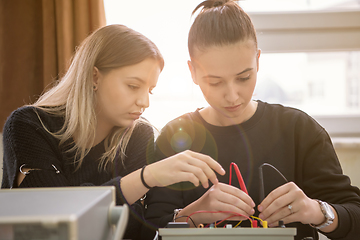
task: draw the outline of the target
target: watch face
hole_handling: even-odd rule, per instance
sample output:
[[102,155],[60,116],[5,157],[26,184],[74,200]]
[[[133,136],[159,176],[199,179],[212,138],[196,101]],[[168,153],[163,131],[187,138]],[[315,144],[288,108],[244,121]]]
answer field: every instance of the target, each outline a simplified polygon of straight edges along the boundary
[[331,207],[328,203],[319,200],[315,200],[319,203],[322,213],[324,214],[325,220],[324,222],[319,225],[315,225],[309,224],[313,227],[317,229],[320,229],[325,227],[333,223],[333,221],[335,217],[335,215]]
[[333,219],[334,221],[335,215],[333,211],[328,203],[323,203],[326,213],[326,218],[329,218],[327,219],[332,221]]

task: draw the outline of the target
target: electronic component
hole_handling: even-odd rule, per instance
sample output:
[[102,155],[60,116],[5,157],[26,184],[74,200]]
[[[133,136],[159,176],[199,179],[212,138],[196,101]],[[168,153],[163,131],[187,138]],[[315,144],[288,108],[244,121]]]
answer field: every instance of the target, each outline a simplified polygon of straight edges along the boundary
[[[0,190],[0,202],[5,204],[0,204],[0,240],[15,240],[19,239],[34,240],[44,239],[75,240],[85,239],[90,240],[100,240],[121,239],[125,231],[127,223],[129,210],[127,205],[121,206],[115,206],[115,187],[111,186],[105,186],[101,187],[72,187],[12,189],[4,189]],[[113,227],[117,224],[117,228]]]
[[204,240],[255,240],[259,239],[266,240],[293,240],[296,233],[296,228],[233,228],[229,229],[225,228],[195,228],[181,229],[159,228],[159,234],[162,238],[162,240],[187,240],[191,239]]
[[166,228],[188,228],[190,227],[188,223],[186,222],[168,222],[168,225],[167,223]]

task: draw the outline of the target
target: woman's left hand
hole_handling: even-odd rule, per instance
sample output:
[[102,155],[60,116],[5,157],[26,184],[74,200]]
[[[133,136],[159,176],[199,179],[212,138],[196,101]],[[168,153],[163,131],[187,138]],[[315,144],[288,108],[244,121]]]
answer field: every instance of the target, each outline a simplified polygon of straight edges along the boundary
[[304,224],[318,224],[322,223],[325,219],[324,215],[321,210],[317,201],[309,198],[305,194],[295,183],[289,182],[277,188],[270,193],[262,202],[258,207],[260,213],[259,218],[268,222],[269,227],[279,226],[278,225],[279,220],[283,220],[285,224],[293,222],[300,222]]

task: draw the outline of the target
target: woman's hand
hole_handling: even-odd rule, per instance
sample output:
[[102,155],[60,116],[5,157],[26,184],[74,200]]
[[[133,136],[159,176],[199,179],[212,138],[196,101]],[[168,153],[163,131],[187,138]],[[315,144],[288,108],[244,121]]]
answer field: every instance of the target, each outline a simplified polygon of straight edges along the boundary
[[278,226],[278,221],[283,220],[285,224],[293,222],[300,222],[304,224],[312,224],[317,225],[322,223],[325,219],[324,215],[321,210],[317,201],[309,198],[305,194],[295,183],[291,182],[283,185],[272,191],[262,202],[258,207],[258,210],[262,213],[258,216],[263,220],[269,221],[268,222],[269,227]]
[[215,171],[221,175],[225,175],[225,171],[217,161],[206,155],[188,150],[170,157],[147,166],[144,172],[144,179],[147,184],[152,187],[156,186],[161,187],[184,181],[188,181],[192,182],[196,186],[198,186],[200,182],[205,189],[209,187],[208,179],[214,184],[218,184],[218,180],[214,171]]
[[[239,189],[233,186],[227,184],[221,183],[212,186],[205,194],[182,210],[178,215],[181,216],[191,216],[192,220],[196,223],[211,223],[220,220],[225,219],[233,214],[227,212],[232,212],[246,216],[247,217],[238,216],[230,218],[230,220],[244,220],[248,217],[254,214],[255,210],[254,211],[255,204],[251,198],[246,193]],[[198,213],[191,215],[191,214],[197,211],[210,211],[210,213]],[[217,211],[226,211],[226,213],[213,213]],[[179,221],[185,221],[185,219],[179,219]]]

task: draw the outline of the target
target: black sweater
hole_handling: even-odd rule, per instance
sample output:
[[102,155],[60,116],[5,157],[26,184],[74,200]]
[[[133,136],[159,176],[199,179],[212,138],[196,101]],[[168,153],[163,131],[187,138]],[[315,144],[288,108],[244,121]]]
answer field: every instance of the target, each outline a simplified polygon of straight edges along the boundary
[[[360,192],[358,188],[351,186],[349,178],[342,174],[342,170],[328,134],[317,122],[303,112],[295,109],[258,101],[258,109],[252,118],[241,124],[223,127],[215,126],[208,123],[202,118],[198,111],[186,114],[172,121],[165,126],[156,142],[155,159],[159,160],[187,149],[209,155],[220,163],[226,171],[226,176],[217,175],[220,182],[229,183],[229,167],[231,162],[235,162],[239,167],[249,193],[257,206],[261,201],[259,191],[259,166],[264,163],[269,163],[277,168],[288,180],[296,183],[304,192],[307,196],[313,199],[320,199],[329,203],[336,209],[339,217],[339,226],[334,232],[326,234],[330,239],[358,239],[360,235]],[[174,185],[170,188],[155,188],[149,192],[146,200],[147,208],[145,217],[159,227],[164,227],[168,221],[172,221],[173,210],[177,208],[183,208],[203,195],[208,190],[201,187],[196,187],[188,182]],[[265,196],[275,188],[286,182],[271,167],[263,167],[265,187]],[[318,239],[317,231],[309,226],[298,222],[287,225],[297,227],[297,240],[309,236]],[[239,187],[236,175],[233,170],[232,185]]]
[[[62,118],[53,116],[46,113],[41,110],[36,109],[39,116],[35,113],[35,107],[27,106],[18,109],[10,115],[5,124],[3,131],[3,143],[4,147],[3,170],[2,188],[11,188],[16,187],[16,175],[21,165],[25,164],[25,167],[31,168],[42,169],[31,171],[24,179],[19,187],[52,187],[75,186],[115,186],[116,190],[116,203],[120,205],[127,202],[122,195],[120,187],[120,182],[121,176],[124,176],[140,168],[147,163],[147,156],[151,156],[153,151],[153,130],[150,126],[139,125],[134,130],[126,150],[126,157],[123,164],[119,158],[115,159],[112,169],[106,170],[98,170],[99,159],[105,150],[104,142],[102,142],[92,148],[84,159],[80,169],[75,171],[76,166],[74,163],[74,152],[68,153],[67,151],[72,145],[59,146],[59,140],[54,137],[46,131],[39,120],[40,117],[43,123],[50,132],[56,132],[61,128],[64,122]],[[126,238],[139,239],[138,233],[142,222],[143,208],[139,201],[131,206],[131,214],[127,230],[124,237]],[[61,172],[57,174],[55,168]]]

